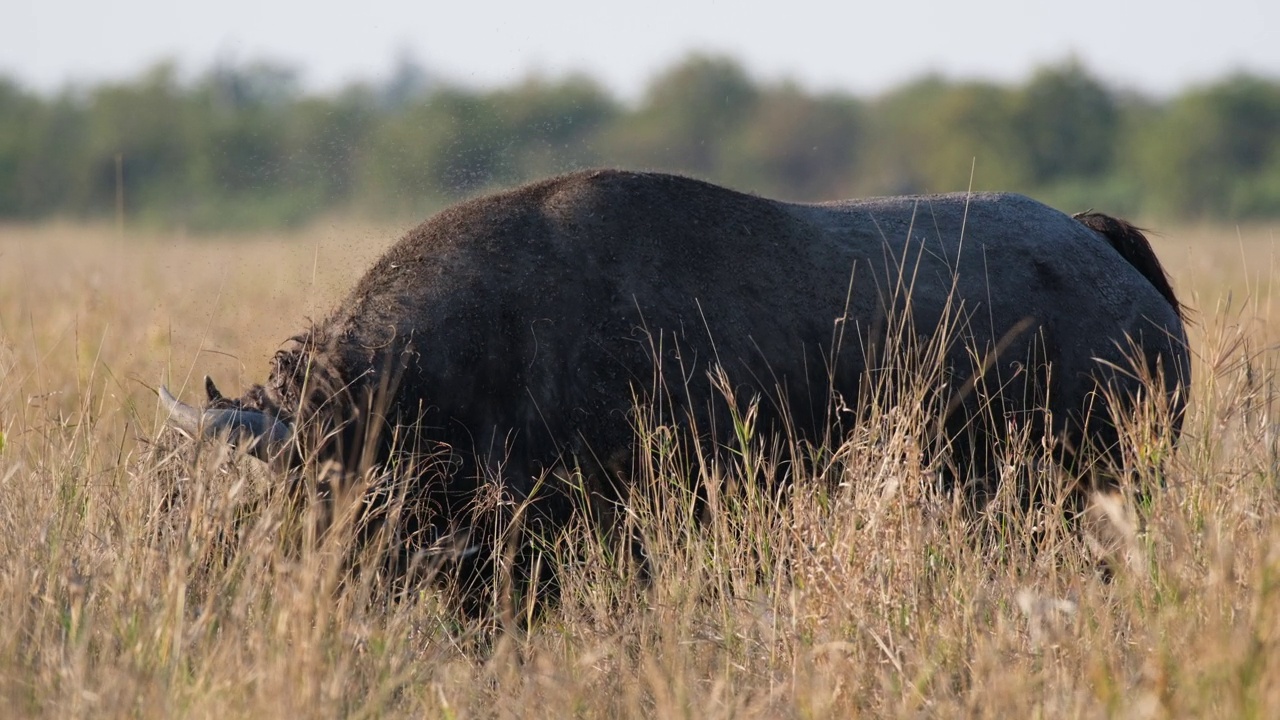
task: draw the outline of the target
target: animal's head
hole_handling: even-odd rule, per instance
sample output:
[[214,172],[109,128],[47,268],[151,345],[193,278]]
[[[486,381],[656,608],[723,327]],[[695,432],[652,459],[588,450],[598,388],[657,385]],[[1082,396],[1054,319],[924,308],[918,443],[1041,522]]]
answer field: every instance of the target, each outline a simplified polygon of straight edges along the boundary
[[266,461],[284,456],[294,440],[294,418],[269,399],[266,390],[261,386],[255,386],[241,398],[233,399],[224,397],[211,378],[206,376],[204,381],[207,398],[206,407],[200,409],[179,401],[164,385],[159,390],[160,399],[169,416],[168,423],[195,438],[209,438],[226,436],[231,443]]
[[[264,460],[292,466],[302,455],[299,440],[312,438],[300,438],[299,428],[303,426],[328,432],[350,419],[346,388],[337,378],[330,364],[321,362],[315,333],[308,333],[291,339],[289,346],[277,352],[272,361],[272,368],[265,385],[254,385],[238,398],[224,396],[209,376],[204,382],[207,399],[203,409],[179,401],[165,386],[159,389],[162,404],[169,415],[168,423],[195,438],[225,437],[233,444]],[[308,446],[317,447],[313,441]],[[320,422],[326,418],[332,422]]]

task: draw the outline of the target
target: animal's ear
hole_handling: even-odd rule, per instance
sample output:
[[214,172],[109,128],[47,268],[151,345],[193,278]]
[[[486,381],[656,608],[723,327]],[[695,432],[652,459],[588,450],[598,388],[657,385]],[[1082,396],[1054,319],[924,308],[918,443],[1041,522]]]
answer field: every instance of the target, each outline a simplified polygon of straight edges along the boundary
[[223,395],[218,389],[210,376],[206,375],[204,381],[205,389],[208,397],[208,401],[210,405],[218,401],[223,399]]

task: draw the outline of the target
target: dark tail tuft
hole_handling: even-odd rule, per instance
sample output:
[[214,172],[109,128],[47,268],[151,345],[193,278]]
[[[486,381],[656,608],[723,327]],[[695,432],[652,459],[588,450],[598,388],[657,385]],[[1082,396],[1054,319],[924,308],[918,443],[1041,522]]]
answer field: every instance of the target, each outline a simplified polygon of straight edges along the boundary
[[1177,298],[1164,270],[1142,230],[1124,220],[1111,217],[1105,214],[1088,211],[1072,216],[1075,220],[1106,238],[1109,243],[1159,291],[1172,307],[1180,320],[1186,321],[1186,308]]

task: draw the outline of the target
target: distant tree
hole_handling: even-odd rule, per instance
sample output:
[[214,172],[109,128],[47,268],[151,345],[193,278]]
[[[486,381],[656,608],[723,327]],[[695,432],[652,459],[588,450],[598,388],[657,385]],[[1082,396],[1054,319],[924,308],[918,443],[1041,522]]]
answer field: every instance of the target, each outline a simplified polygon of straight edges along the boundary
[[1016,97],[1015,122],[1022,135],[1027,158],[1028,180],[1035,184],[1050,183],[1073,177],[1097,177],[1112,169],[1120,123],[1119,109],[1111,92],[1092,76],[1074,59],[1063,64],[1039,69]]
[[533,77],[512,88],[494,92],[489,99],[498,118],[506,127],[506,133],[512,140],[510,160],[518,177],[537,177],[600,163],[599,136],[609,124],[615,122],[621,111],[616,102],[594,81],[584,76],[571,76],[562,80],[551,82]]
[[136,83],[111,84],[98,87],[89,94],[88,140],[77,181],[69,190],[76,207],[83,212],[106,213],[113,209],[116,192],[116,157],[123,157],[125,195],[131,208],[170,203],[195,191],[190,173],[193,166],[194,144],[201,139],[192,135],[191,114],[194,108],[178,83],[175,68],[171,63],[163,63],[151,69]]
[[741,66],[728,58],[693,55],[651,81],[639,109],[615,126],[609,136],[609,156],[624,163],[687,172],[703,176],[714,176],[720,164],[723,141],[740,128],[757,101],[757,90]]
[[351,85],[336,93],[307,94],[294,68],[267,63],[223,64],[192,80],[181,80],[171,63],[161,63],[136,78],[42,95],[0,76],[0,218],[107,215],[114,211],[118,177],[122,177],[128,218],[203,229],[294,224],[336,208],[419,216],[445,203],[492,188],[589,165],[612,164],[686,172],[765,194],[800,199],[907,192],[1000,189],[1028,192],[1065,208],[1097,207],[1115,212],[1213,218],[1280,217],[1280,80],[1238,74],[1165,100],[1115,92],[1072,60],[1039,70],[1020,87],[926,76],[871,100],[811,93],[794,84],[759,85],[731,58],[692,54],[655,77],[636,107],[626,107],[588,77],[533,78],[490,91],[444,85],[404,53],[387,82]]
[[314,193],[302,192],[290,185],[300,156],[293,144],[299,140],[296,126],[301,95],[295,70],[265,62],[238,67],[220,66],[198,80],[189,93],[189,111],[185,126],[191,137],[188,143],[192,155],[189,166],[189,184],[176,207],[182,222],[199,228],[215,225],[248,226],[263,224],[287,224],[299,222],[323,207]]
[[288,105],[300,97],[299,73],[295,68],[270,62],[255,62],[244,65],[218,64],[203,79],[200,85],[219,111]]
[[306,193],[325,208],[349,202],[356,194],[362,157],[376,122],[376,112],[366,95],[349,92],[333,99],[309,98],[299,101],[286,118],[287,127],[284,140],[286,156],[289,160],[286,181],[291,191]]
[[22,172],[25,159],[25,145],[27,130],[33,123],[31,116],[40,110],[39,100],[24,93],[18,84],[4,77],[0,82],[0,214],[11,216],[23,214],[27,204],[24,197]]
[[[47,102],[41,103],[23,137],[22,163],[19,167],[21,215],[28,217],[63,213],[84,214],[90,210],[84,206],[77,204],[78,188],[83,188],[84,176],[81,172],[88,149],[91,117],[82,102],[71,93],[64,93]],[[92,208],[96,212],[102,208]]]
[[1150,192],[1150,204],[1156,212],[1196,217],[1211,216],[1236,217],[1280,213],[1280,132],[1280,86],[1276,82],[1242,74],[1184,94],[1174,100],[1167,112],[1135,137],[1135,151],[1141,179]]
[[868,138],[866,163],[874,172],[861,175],[857,180],[856,188],[858,193],[910,193],[923,191],[930,183],[920,150],[916,145],[919,135],[927,130],[927,125],[921,118],[928,115],[949,89],[949,83],[939,75],[929,75],[901,86],[871,101],[867,109]]
[[65,208],[67,188],[72,184],[71,170],[76,166],[75,154],[83,151],[84,137],[84,114],[80,107],[65,97],[46,102],[36,95],[23,90],[17,83],[6,78],[0,78],[0,217],[35,217]]
[[396,110],[421,101],[435,89],[445,84],[423,67],[409,50],[403,48],[397,55],[393,70],[389,78],[377,88],[377,104],[384,109]]
[[723,175],[736,183],[761,193],[796,199],[829,199],[849,194],[865,132],[862,103],[849,96],[811,96],[792,83],[760,91],[753,109],[727,144],[722,164]]
[[1016,189],[1025,187],[1029,181],[1027,153],[1016,119],[1016,96],[1011,90],[994,84],[982,82],[951,83],[937,76],[930,76],[893,91],[874,104],[874,160],[869,167],[879,170],[879,189],[891,192],[940,192],[972,189]]
[[455,88],[440,89],[421,102],[383,119],[373,130],[369,151],[364,158],[365,198],[394,212],[409,212],[468,195],[480,189],[515,177],[514,166],[506,149],[512,142],[491,100],[478,94]]

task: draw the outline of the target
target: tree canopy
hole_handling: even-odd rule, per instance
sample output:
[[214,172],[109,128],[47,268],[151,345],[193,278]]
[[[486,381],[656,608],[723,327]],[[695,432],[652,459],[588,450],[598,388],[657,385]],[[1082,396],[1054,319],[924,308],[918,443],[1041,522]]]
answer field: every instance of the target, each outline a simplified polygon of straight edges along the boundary
[[184,82],[171,64],[160,64],[132,80],[66,90],[53,96],[31,92],[12,79],[0,78],[0,219],[111,216],[122,190],[129,221],[203,229],[285,225],[333,211],[389,216],[415,215],[487,189],[581,167],[615,165],[683,172],[769,196],[811,200],[891,193],[1000,189],[1024,192],[1061,206],[1182,219],[1241,219],[1280,216],[1280,81],[1242,73],[1157,100],[1109,87],[1074,60],[1041,68],[1020,85],[924,77],[875,97],[810,92],[791,82],[760,83],[729,57],[693,55],[655,76],[637,104],[627,106],[587,76],[530,79],[508,87],[483,90],[448,84],[405,59],[384,85],[356,84],[329,94],[305,93],[293,69],[262,63],[217,68]]

